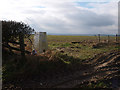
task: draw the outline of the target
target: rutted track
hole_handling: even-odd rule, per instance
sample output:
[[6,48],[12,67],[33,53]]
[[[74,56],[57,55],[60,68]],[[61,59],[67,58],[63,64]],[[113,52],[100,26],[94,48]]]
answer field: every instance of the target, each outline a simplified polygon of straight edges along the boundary
[[[53,88],[72,88],[79,84],[89,81],[95,80],[96,81],[97,81],[96,77],[99,78],[98,80],[108,77],[106,78],[110,78],[108,76],[114,75],[115,74],[119,74],[116,72],[119,72],[119,68],[120,62],[119,57],[120,59],[120,53],[117,51],[114,52],[105,54],[102,54],[98,57],[97,57],[90,61],[92,63],[88,63],[91,65],[88,69],[80,71],[78,71],[71,76],[71,78],[69,78],[69,75],[65,77],[68,77],[62,81],[62,77],[61,80],[60,84],[59,82],[53,85],[52,86],[52,82],[50,86],[49,84],[48,87]],[[111,67],[112,64],[115,67]],[[102,69],[103,68],[105,69]]]

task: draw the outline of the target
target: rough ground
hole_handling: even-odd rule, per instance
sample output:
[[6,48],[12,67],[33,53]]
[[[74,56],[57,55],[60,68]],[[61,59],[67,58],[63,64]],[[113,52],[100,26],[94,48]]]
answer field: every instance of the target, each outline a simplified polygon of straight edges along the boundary
[[118,51],[114,51],[110,53],[105,53],[97,55],[97,56],[92,59],[84,61],[84,66],[77,70],[77,71],[69,73],[70,74],[64,73],[66,74],[62,73],[61,75],[58,73],[55,74],[57,75],[51,76],[48,78],[41,80],[38,79],[34,80],[24,81],[23,86],[22,84],[21,88],[81,88],[81,86],[83,86],[91,82],[95,83],[96,82],[100,81],[101,80],[105,80],[109,82],[114,82],[115,80],[115,83],[112,83],[110,87],[110,88],[119,87],[120,87],[120,73],[119,75],[120,69],[120,52]]

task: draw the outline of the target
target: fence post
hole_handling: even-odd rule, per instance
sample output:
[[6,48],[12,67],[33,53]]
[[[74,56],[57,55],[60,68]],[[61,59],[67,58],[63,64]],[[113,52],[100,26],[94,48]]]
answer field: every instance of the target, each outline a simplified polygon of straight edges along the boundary
[[118,40],[117,38],[119,44],[120,42],[120,35],[118,33]]
[[26,59],[25,58],[25,52],[24,39],[24,35],[25,34],[21,33],[19,35],[19,40],[21,53],[22,58]]
[[116,44],[118,40],[118,35],[116,33]]
[[109,42],[109,34],[108,36],[108,44]]
[[98,34],[98,40],[100,44],[100,34]]
[[95,42],[97,42],[97,35],[95,35]]

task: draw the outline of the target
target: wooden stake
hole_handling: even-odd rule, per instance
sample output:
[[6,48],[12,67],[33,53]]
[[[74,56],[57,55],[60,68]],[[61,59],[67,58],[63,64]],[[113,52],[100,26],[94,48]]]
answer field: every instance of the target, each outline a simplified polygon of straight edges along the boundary
[[20,45],[21,55],[23,57],[25,57],[25,52],[24,39],[24,34],[20,33],[19,36],[19,41]]
[[118,40],[118,35],[116,33],[116,44]]
[[109,42],[109,34],[108,36],[108,44]]
[[100,34],[98,34],[98,40],[100,44]]

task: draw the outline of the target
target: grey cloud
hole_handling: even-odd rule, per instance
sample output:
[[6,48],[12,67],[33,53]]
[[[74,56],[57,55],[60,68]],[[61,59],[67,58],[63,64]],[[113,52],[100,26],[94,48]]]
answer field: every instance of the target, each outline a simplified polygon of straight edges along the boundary
[[[32,26],[37,31],[45,31],[49,33],[54,33],[65,34],[69,33],[68,34],[72,33],[75,34],[91,34],[100,33],[104,34],[109,33],[114,33],[114,30],[117,30],[113,27],[111,26],[115,25],[113,26],[117,26],[116,23],[115,18],[117,17],[115,17],[108,13],[109,14],[99,14],[99,11],[98,14],[93,12],[94,11],[87,10],[83,10],[70,5],[70,7],[69,8],[69,4],[67,8],[66,7],[62,8],[53,8],[57,10],[53,11],[55,10],[51,11],[49,11],[49,9],[44,11],[43,9],[43,12],[45,12],[45,14],[39,14],[39,12],[38,15],[33,14],[36,16],[31,17],[30,20],[27,19]],[[56,15],[57,16],[52,16],[52,14]],[[60,15],[58,18],[57,15]],[[43,16],[46,15],[45,17]]]
[[96,26],[100,27],[98,26],[107,26],[115,24],[114,17],[110,15],[100,15],[93,12],[84,10],[85,11],[81,10],[78,10],[77,14],[76,11],[74,14],[74,10],[72,14],[67,14],[66,18],[67,16],[68,18],[73,20],[73,22],[77,24],[81,24],[81,23],[86,26],[90,26],[91,27]]
[[115,21],[112,19],[115,17],[108,15],[94,15],[88,18],[91,18],[86,20],[86,24],[90,26],[99,26],[97,27],[102,26],[107,26],[115,24]]

